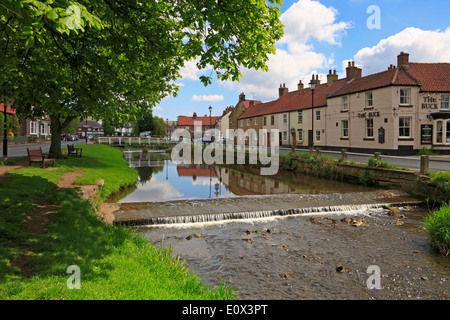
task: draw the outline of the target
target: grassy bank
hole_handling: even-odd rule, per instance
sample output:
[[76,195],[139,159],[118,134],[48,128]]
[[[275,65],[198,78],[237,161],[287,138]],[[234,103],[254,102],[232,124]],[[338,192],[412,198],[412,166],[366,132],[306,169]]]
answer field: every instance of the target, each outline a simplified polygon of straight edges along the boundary
[[[99,220],[90,202],[80,197],[75,189],[58,189],[56,185],[64,173],[78,169],[84,170],[84,174],[78,179],[77,183],[92,184],[98,179],[104,179],[104,184],[100,189],[99,198],[100,202],[112,193],[137,182],[136,170],[128,168],[121,151],[111,147],[99,145],[83,146],[83,158],[72,158],[57,160],[57,170],[43,170],[37,167],[15,170],[0,178],[1,191],[0,196],[0,299],[203,299],[230,299],[234,297],[232,291],[224,287],[208,288],[179,261],[174,257],[169,249],[158,249],[138,234],[126,228],[105,224]],[[39,209],[36,203],[53,208],[49,228],[45,232],[35,235],[27,231],[29,226],[28,220],[34,211]],[[81,289],[68,289],[67,282],[72,273],[67,274],[67,268],[73,265],[79,267]]]

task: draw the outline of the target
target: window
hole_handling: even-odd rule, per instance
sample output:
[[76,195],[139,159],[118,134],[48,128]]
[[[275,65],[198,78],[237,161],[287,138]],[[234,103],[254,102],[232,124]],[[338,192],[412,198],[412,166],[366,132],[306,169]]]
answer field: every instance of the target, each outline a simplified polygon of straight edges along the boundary
[[443,143],[443,122],[444,121],[440,120],[436,122],[436,143]]
[[366,138],[372,138],[374,137],[373,124],[373,119],[366,119],[365,124],[366,128]]
[[342,110],[344,111],[348,111],[348,96],[343,96],[342,99]]
[[264,117],[263,120],[263,125],[266,126],[267,124],[267,117]]
[[303,113],[302,111],[298,111],[298,122],[300,125],[303,121]]
[[41,135],[46,135],[46,129],[45,124],[42,124],[41,129]]
[[349,130],[349,124],[348,120],[342,120],[341,123],[342,128],[341,129],[341,136],[344,138],[348,138],[349,134],[348,128]]
[[247,119],[246,123],[247,121],[247,126],[250,126],[250,119]]
[[316,111],[316,120],[320,120],[320,111]]
[[449,110],[449,107],[450,95],[441,95],[441,109],[445,110]]
[[409,117],[400,117],[399,120],[399,137],[410,137],[411,129],[411,118]]
[[31,121],[30,124],[30,134],[37,134],[37,122]]
[[373,96],[372,92],[367,92],[366,95],[366,108],[372,108],[373,106]]
[[257,125],[258,125],[258,120],[257,116],[254,120],[254,124]]
[[283,140],[285,140],[286,142],[287,138],[287,133],[285,130],[283,133]]
[[450,121],[448,120],[445,122],[447,123],[446,128],[446,143],[449,144],[450,144]]
[[301,142],[303,141],[303,131],[300,129],[297,130],[298,137],[298,141]]
[[287,122],[287,114],[283,114],[283,123],[286,124]]
[[321,134],[320,130],[317,130],[316,133],[316,141],[319,142],[320,140],[320,134]]
[[245,126],[244,125],[244,120],[241,120],[241,127]]
[[411,89],[407,88],[409,89],[400,89],[400,105],[410,105],[411,103],[410,101]]
[[271,125],[274,125],[274,116],[271,116]]
[[450,145],[450,120],[438,120],[436,123],[436,143]]

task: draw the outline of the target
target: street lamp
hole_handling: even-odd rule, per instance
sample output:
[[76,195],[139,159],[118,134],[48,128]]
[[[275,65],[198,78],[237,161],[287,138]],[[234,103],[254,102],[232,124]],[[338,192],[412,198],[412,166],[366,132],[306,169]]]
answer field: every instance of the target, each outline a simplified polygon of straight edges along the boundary
[[210,105],[209,108],[208,107],[210,114],[210,129],[211,127],[211,116],[212,108]]
[[168,122],[168,118],[166,118],[166,136],[169,136]]
[[212,143],[212,129],[211,116],[212,108],[210,105],[209,108],[208,107],[210,114],[210,127],[209,125],[210,131],[210,139]]
[[313,76],[313,80],[312,78],[310,83],[309,83],[312,94],[312,143],[311,147],[314,148],[314,92],[316,87],[316,83],[314,79],[314,74]]

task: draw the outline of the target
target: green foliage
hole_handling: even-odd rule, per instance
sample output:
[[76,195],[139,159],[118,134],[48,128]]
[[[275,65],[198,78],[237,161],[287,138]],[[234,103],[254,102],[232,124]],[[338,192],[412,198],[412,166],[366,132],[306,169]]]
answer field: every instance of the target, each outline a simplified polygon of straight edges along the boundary
[[373,186],[374,184],[373,180],[368,170],[364,170],[364,172],[360,175],[359,179],[359,183],[364,186]]
[[435,200],[441,203],[448,203],[450,200],[450,171],[446,171],[448,172],[430,172],[429,174],[431,177],[430,184],[436,187],[438,190],[440,194]]
[[440,208],[426,217],[423,223],[423,227],[433,241],[434,245],[438,248],[441,253],[445,255],[450,255],[450,205],[445,205]]
[[410,169],[402,167],[403,168],[401,168],[395,165],[392,165],[388,163],[372,157],[371,156],[368,160],[368,161],[367,165],[371,167],[378,167],[383,168],[400,170],[404,170],[408,171]]
[[[46,113],[52,118],[52,134],[58,136],[75,117],[84,118],[90,116],[95,119],[110,120],[117,124],[129,123],[150,110],[165,97],[177,94],[179,87],[174,83],[181,77],[180,70],[188,61],[196,61],[199,69],[209,69],[201,79],[205,85],[211,83],[212,68],[220,80],[239,80],[241,76],[240,67],[267,70],[266,63],[270,54],[275,53],[275,42],[283,36],[283,26],[279,18],[282,0],[226,1],[203,1],[200,6],[196,0],[174,1],[130,0],[125,3],[121,1],[93,1],[87,0],[69,1],[7,0],[5,5],[0,6],[0,30],[4,30],[0,39],[0,85],[3,99],[14,102],[21,114],[28,116],[40,116]],[[50,151],[60,155],[60,139],[54,139]]]
[[422,147],[417,153],[417,155],[432,155],[439,154],[439,152],[434,150],[434,147],[432,146],[430,147]]

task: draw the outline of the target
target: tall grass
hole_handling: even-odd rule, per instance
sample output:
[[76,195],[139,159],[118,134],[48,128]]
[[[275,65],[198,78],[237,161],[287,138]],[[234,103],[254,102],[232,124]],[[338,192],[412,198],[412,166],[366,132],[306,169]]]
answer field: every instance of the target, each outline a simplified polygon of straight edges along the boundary
[[426,217],[423,224],[424,229],[428,233],[434,244],[439,250],[442,254],[446,255],[450,255],[450,205],[446,205],[437,210]]

